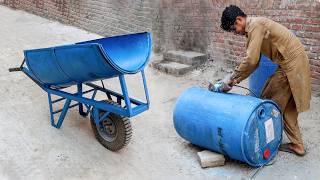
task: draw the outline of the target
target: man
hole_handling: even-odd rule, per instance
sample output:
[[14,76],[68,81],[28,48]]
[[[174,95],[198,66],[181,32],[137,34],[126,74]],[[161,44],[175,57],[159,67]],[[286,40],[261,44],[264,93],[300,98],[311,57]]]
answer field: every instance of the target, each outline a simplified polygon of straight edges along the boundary
[[223,11],[221,19],[221,28],[226,31],[241,35],[245,35],[247,39],[246,50],[246,56],[238,67],[236,67],[233,74],[224,81],[224,92],[231,90],[232,86],[247,78],[257,67],[259,63],[260,52],[268,57],[275,63],[279,65],[279,67],[273,76],[269,78],[262,92],[261,98],[266,99],[271,99],[279,105],[282,111],[284,120],[284,129],[291,143],[281,145],[280,150],[293,153],[301,156],[305,154],[305,151],[297,120],[298,118],[298,113],[308,110],[310,106],[311,93],[309,60],[299,39],[286,28],[282,25],[269,19],[262,17],[249,17],[237,6],[231,5]]

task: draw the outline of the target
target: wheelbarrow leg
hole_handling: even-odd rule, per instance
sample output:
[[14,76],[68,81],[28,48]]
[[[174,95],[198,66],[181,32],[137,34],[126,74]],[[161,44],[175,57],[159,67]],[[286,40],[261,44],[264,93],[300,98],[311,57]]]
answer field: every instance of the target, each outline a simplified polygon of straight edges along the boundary
[[51,98],[51,94],[49,93],[48,92],[48,97],[49,105],[51,120],[51,125],[56,128],[59,129],[61,126],[65,118],[67,112],[69,108],[71,101],[70,99],[66,99],[66,101],[60,115],[58,120],[56,124],[54,118],[54,114],[55,114],[61,111],[53,111],[53,103]]
[[[87,117],[87,113],[85,113],[83,109],[83,104],[81,103],[79,103],[79,113],[80,115],[85,117],[86,115]],[[82,97],[83,94],[82,89],[82,83],[78,84],[77,83],[78,96],[81,97]]]
[[125,79],[124,75],[120,75],[119,78],[122,91],[122,93],[124,97],[125,104],[128,112],[131,116],[132,113],[131,103],[130,101],[128,92]]
[[150,104],[150,100],[147,86],[145,74],[144,70],[142,70],[141,73],[142,78],[143,82],[144,88],[146,99],[148,106]]

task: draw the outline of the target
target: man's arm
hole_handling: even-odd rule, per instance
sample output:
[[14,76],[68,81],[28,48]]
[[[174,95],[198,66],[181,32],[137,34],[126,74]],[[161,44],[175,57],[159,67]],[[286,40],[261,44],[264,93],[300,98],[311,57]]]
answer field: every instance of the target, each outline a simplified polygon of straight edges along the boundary
[[259,25],[254,26],[251,33],[249,33],[248,42],[246,52],[246,56],[239,66],[236,67],[232,76],[233,82],[233,84],[239,83],[243,80],[247,78],[257,67],[259,62],[261,47],[263,39],[265,33],[265,29],[263,25]]

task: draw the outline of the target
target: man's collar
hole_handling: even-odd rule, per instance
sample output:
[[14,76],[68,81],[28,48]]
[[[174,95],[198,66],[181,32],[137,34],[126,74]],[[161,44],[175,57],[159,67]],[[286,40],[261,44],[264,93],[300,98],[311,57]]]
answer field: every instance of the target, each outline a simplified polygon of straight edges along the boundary
[[249,30],[251,25],[252,18],[250,17],[246,17],[246,24],[245,31],[247,34]]

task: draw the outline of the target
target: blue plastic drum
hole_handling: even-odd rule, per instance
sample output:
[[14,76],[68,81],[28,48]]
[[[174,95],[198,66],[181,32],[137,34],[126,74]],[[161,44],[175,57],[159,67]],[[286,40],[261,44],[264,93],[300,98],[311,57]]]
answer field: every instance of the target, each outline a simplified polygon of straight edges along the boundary
[[273,75],[278,67],[278,65],[272,62],[270,59],[263,55],[261,55],[261,56],[258,68],[249,76],[249,89],[254,92],[249,94],[252,96],[253,96],[257,95],[259,98],[265,85],[265,84],[269,77]]
[[63,46],[30,50],[26,50],[24,53],[27,66],[30,71],[30,75],[42,84],[60,86],[70,85],[87,82],[114,77],[125,74],[134,74],[143,69],[148,62],[152,46],[150,33],[144,32],[146,33],[141,33],[118,36],[104,38]]
[[282,139],[282,133],[283,127],[282,122],[282,118],[279,107],[273,101],[260,99],[250,96],[246,96],[234,94],[216,93],[197,87],[192,87],[184,92],[178,99],[176,103],[173,116],[174,126],[178,134],[187,141],[204,148],[221,153],[239,161],[245,162],[252,166],[261,166],[269,162],[277,154],[278,148]]

